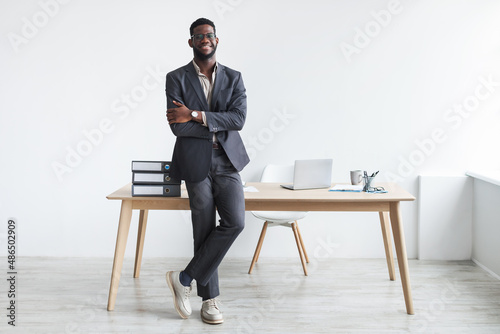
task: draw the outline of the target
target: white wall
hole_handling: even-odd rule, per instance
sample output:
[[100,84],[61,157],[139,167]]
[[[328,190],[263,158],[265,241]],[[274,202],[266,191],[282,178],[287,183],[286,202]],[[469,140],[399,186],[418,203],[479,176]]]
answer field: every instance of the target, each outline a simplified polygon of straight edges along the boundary
[[[378,181],[395,181],[417,196],[417,175],[423,172],[458,173],[477,166],[500,167],[500,155],[489,153],[499,143],[500,70],[498,41],[500,5],[499,1],[288,1],[240,0],[188,1],[144,0],[112,1],[0,0],[0,151],[1,155],[0,240],[4,245],[7,220],[12,216],[19,224],[19,255],[78,256],[113,256],[120,203],[107,201],[105,196],[130,181],[130,160],[170,159],[174,140],[165,119],[164,75],[193,58],[187,43],[189,24],[201,15],[215,20],[220,41],[217,60],[242,72],[248,93],[248,119],[242,134],[252,159],[241,175],[248,181],[257,181],[265,164],[281,162],[290,163],[297,158],[334,158],[334,181],[348,181],[350,169],[381,170]],[[311,213],[300,227],[309,251],[325,246],[333,257],[384,257],[377,213]],[[190,217],[184,212],[151,212],[146,239],[145,256],[191,255]],[[261,256],[297,256],[291,231],[270,230]],[[251,257],[262,224],[248,214],[247,227],[230,252],[232,257]],[[409,258],[417,257],[417,203],[402,203]],[[133,230],[126,256],[133,256]],[[137,226],[135,213],[132,228]]]
[[500,259],[498,255],[500,252],[500,245],[497,238],[500,234],[500,209],[499,205],[500,199],[500,187],[498,183],[494,184],[474,177],[473,191],[474,193],[472,238],[473,238],[472,257],[473,260],[498,278],[500,278]]
[[472,248],[472,225],[473,191],[473,179],[465,175],[450,176],[420,175],[419,180],[418,224],[419,229],[418,240],[418,259],[423,260],[471,260]]

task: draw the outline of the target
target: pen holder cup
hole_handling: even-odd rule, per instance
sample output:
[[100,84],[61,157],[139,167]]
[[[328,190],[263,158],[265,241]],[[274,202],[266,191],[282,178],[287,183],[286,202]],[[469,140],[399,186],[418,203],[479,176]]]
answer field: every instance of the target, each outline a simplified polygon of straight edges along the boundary
[[369,189],[372,189],[372,182],[375,177],[373,176],[365,176],[363,177],[364,181],[364,184],[363,191],[367,192],[371,190]]

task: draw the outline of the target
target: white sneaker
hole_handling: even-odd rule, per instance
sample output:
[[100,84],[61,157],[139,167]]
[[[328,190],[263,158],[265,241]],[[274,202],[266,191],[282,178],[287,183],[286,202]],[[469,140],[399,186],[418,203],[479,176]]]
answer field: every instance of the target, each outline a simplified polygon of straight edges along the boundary
[[192,311],[189,299],[192,290],[192,286],[186,287],[181,284],[179,277],[180,272],[170,271],[166,273],[166,279],[169,287],[172,293],[175,307],[180,316],[184,319],[186,319],[191,315]]
[[224,322],[222,313],[219,308],[218,304],[218,300],[214,298],[215,299],[209,299],[205,301],[203,301],[201,311],[201,317],[203,322],[210,324],[220,324]]

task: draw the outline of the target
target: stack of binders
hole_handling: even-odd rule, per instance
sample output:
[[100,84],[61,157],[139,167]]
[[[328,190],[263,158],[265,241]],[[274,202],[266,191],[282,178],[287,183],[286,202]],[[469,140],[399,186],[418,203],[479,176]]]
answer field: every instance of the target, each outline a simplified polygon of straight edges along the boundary
[[152,196],[175,197],[180,196],[180,189],[181,181],[170,177],[171,162],[167,161],[132,161],[132,196]]

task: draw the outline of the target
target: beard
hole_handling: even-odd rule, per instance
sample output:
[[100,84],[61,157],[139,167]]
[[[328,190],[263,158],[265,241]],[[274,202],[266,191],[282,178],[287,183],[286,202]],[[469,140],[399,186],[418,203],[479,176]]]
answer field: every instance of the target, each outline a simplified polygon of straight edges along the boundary
[[201,60],[201,61],[205,61],[213,57],[215,54],[217,48],[217,44],[213,47],[213,51],[208,54],[205,54],[200,51],[195,47],[193,47],[193,51],[195,58]]

